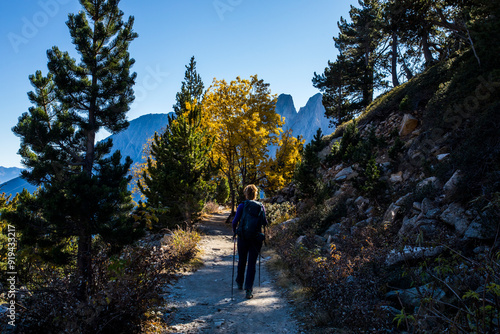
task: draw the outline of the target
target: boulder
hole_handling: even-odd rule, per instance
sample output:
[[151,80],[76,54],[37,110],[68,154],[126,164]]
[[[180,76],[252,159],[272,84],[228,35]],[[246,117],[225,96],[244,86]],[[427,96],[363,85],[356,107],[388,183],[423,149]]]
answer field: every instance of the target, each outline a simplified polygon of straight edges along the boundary
[[401,207],[393,203],[388,207],[388,208],[385,213],[383,218],[383,222],[384,224],[388,222],[388,223],[392,224],[394,221]]
[[365,215],[369,217],[373,217],[376,213],[376,211],[375,207],[371,206],[365,211]]
[[427,198],[424,198],[421,204],[421,210],[424,215],[425,215],[431,210],[435,208],[434,202]]
[[418,222],[418,216],[415,216],[411,218],[404,216],[402,226],[399,231],[398,234],[399,237],[402,238],[412,231],[416,228],[418,227],[417,220]]
[[415,130],[418,125],[418,121],[416,118],[409,114],[405,114],[402,121],[399,133],[400,136],[405,136],[411,133]]
[[494,226],[486,220],[479,215],[468,227],[464,234],[464,239],[468,240],[471,239],[476,239],[485,240],[494,239],[496,235],[496,226]]
[[470,224],[468,219],[465,214],[465,210],[460,204],[456,203],[451,203],[448,207],[439,217],[442,221],[454,227],[458,235],[460,236],[464,235]]
[[403,172],[401,171],[395,174],[391,174],[390,179],[391,182],[394,183],[398,183],[403,181]]
[[450,154],[448,153],[443,153],[445,154],[441,154],[437,155],[437,160],[441,162],[442,161],[448,158]]
[[291,219],[290,219],[286,221],[281,223],[280,226],[285,227],[290,224],[293,224],[299,221],[301,219],[299,218],[293,218]]
[[446,183],[443,188],[444,191],[447,198],[448,197],[452,196],[456,193],[457,189],[457,186],[460,180],[461,176],[461,173],[458,169],[453,175]]
[[418,225],[419,231],[422,231],[426,237],[426,238],[430,239],[437,236],[438,232],[438,224],[436,220],[430,219],[423,219],[418,221]]
[[354,203],[357,207],[359,210],[363,210],[370,202],[369,200],[361,196],[359,196],[354,202]]
[[417,189],[420,190],[429,185],[431,185],[434,187],[432,188],[438,189],[439,187],[439,182],[437,178],[438,177],[430,177],[423,180],[417,184]]
[[340,223],[337,223],[333,224],[325,231],[324,236],[327,239],[330,234],[330,236],[334,236],[341,233],[342,229],[342,225]]
[[440,300],[444,298],[446,294],[442,289],[438,288],[433,288],[431,284],[426,285],[409,289],[403,289],[391,291],[386,294],[386,298],[391,299],[397,302],[400,300],[404,307],[409,307],[414,308],[420,306],[422,299],[427,298],[432,298],[435,300]]
[[383,174],[384,172],[384,174],[390,172],[391,168],[391,162],[384,162],[380,163],[380,168]]
[[436,247],[419,247],[405,246],[403,250],[392,250],[387,256],[386,260],[386,264],[389,266],[401,263],[406,261],[413,260],[421,259],[429,257],[433,257],[438,255],[444,251],[444,247],[440,246]]
[[354,171],[352,167],[348,167],[343,169],[336,175],[334,180],[337,181],[349,180],[353,178],[358,176],[358,173]]
[[413,193],[409,193],[400,198],[395,202],[395,205],[399,206],[403,206],[404,205],[406,200],[411,196],[413,195]]

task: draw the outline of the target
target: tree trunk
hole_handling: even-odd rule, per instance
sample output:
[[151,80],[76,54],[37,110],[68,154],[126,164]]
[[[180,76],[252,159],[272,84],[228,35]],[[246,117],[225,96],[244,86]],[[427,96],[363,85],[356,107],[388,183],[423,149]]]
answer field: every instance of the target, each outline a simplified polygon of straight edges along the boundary
[[228,180],[230,190],[231,200],[231,215],[234,215],[235,211],[235,191],[232,177],[233,176],[229,175]]
[[90,288],[92,285],[92,265],[91,248],[92,242],[91,235],[85,231],[81,231],[78,240],[77,266],[78,272],[78,284],[77,297],[82,301],[86,299],[89,293]]
[[396,33],[397,32],[393,32],[392,37],[392,44],[391,65],[391,69],[393,86],[396,87],[400,85],[398,77],[398,70],[397,66],[398,60],[398,37]]
[[422,47],[426,64],[426,67],[430,66],[434,61],[434,59],[433,59],[428,40],[428,34],[429,33],[425,32],[422,38]]

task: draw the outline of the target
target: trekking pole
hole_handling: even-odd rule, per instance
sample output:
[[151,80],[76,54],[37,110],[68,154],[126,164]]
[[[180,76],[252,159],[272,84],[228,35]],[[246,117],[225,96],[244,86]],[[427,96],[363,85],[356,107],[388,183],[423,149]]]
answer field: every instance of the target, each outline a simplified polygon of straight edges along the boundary
[[[259,288],[261,284],[261,258],[262,246],[259,252]],[[266,241],[265,235],[266,233],[266,229],[264,224],[263,228],[264,234],[264,238],[263,243],[266,247],[267,246]]]
[[259,252],[259,288],[261,285],[261,252]]
[[233,259],[232,272],[231,289],[231,300],[234,300],[233,296],[234,284],[234,272],[235,262],[236,244],[236,238],[237,237],[233,236]]

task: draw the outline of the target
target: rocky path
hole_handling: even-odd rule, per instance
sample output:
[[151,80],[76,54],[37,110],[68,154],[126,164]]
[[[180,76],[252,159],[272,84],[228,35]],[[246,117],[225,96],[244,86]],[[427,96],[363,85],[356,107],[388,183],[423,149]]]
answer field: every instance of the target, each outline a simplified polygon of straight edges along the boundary
[[234,283],[233,298],[231,298],[231,289],[233,254],[232,232],[229,226],[224,224],[229,212],[213,215],[201,223],[200,230],[202,234],[201,247],[202,251],[201,258],[204,264],[201,268],[180,278],[171,288],[167,303],[172,311],[169,324],[175,333],[300,333],[295,321],[291,316],[291,309],[287,302],[279,295],[278,291],[273,285],[273,279],[266,267],[264,257],[261,261],[260,288],[259,286],[258,267],[256,277],[254,291],[254,298],[249,300],[245,299],[243,291],[238,290]]

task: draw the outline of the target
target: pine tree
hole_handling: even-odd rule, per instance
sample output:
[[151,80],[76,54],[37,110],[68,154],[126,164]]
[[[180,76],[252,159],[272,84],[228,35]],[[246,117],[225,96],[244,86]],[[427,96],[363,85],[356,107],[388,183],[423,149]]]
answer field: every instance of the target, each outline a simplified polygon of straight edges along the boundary
[[313,198],[320,189],[320,178],[317,170],[321,167],[321,162],[318,154],[323,147],[322,138],[322,133],[321,128],[319,128],[312,141],[305,146],[302,153],[301,162],[298,164],[294,174],[294,180],[297,185],[298,189],[305,198]]
[[134,98],[132,87],[136,76],[130,69],[134,62],[128,54],[129,43],[138,36],[132,29],[134,20],[131,16],[126,23],[122,20],[123,12],[118,8],[119,0],[80,0],[83,10],[76,14],[70,14],[67,23],[73,43],[80,57],[80,62],[55,46],[47,51],[49,73],[45,78],[39,70],[29,78],[35,90],[27,95],[34,106],[21,116],[13,130],[21,139],[21,148],[19,152],[27,169],[22,174],[27,181],[40,187],[35,196],[24,192],[20,197],[20,205],[10,218],[19,227],[24,243],[35,245],[47,255],[59,253],[63,258],[71,256],[62,251],[64,243],[75,236],[78,240],[76,279],[80,298],[86,298],[92,286],[92,238],[97,235],[114,245],[130,242],[137,232],[128,214],[132,208],[130,194],[127,189],[128,170],[132,162],[129,157],[122,165],[119,151],[110,156],[112,141],[96,143],[96,134],[102,127],[114,134],[127,127],[126,114]]
[[195,56],[191,57],[189,65],[185,65],[186,69],[185,73],[184,80],[181,85],[181,90],[176,95],[176,103],[173,107],[174,112],[177,116],[183,113],[186,109],[186,103],[192,103],[196,100],[199,104],[202,101],[204,92],[204,85],[202,81],[201,76],[197,73],[196,69],[196,65]]
[[353,118],[373,101],[375,90],[385,85],[383,78],[376,69],[378,60],[376,51],[379,46],[381,37],[380,30],[381,9],[378,0],[359,1],[361,8],[351,7],[350,13],[351,23],[341,17],[338,26],[340,31],[338,36],[334,38],[336,48],[340,51],[335,62],[329,62],[323,74],[319,75],[314,72],[313,85],[324,93],[323,98],[323,104],[326,110],[326,116],[332,119],[333,125],[339,125]]
[[176,96],[175,113],[169,117],[169,121],[166,130],[161,135],[155,134],[150,150],[147,165],[142,174],[142,182],[138,183],[139,188],[147,199],[146,206],[167,213],[168,218],[175,221],[181,219],[189,223],[195,220],[200,212],[208,196],[208,181],[211,176],[213,169],[210,163],[210,154],[213,143],[213,138],[202,126],[202,111],[203,83],[200,76],[196,70],[196,63],[193,56],[186,68],[185,77],[182,83],[181,90]]

